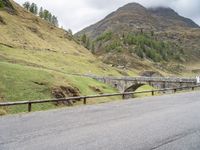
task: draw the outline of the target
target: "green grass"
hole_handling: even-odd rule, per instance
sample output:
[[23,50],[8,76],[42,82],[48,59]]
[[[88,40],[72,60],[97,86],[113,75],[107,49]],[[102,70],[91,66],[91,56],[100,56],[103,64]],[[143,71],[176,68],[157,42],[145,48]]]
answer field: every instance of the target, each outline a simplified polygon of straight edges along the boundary
[[[136,90],[136,92],[147,91],[151,90],[155,90],[155,88],[149,85],[145,85],[143,86],[142,86]],[[141,94],[135,94],[134,97],[141,97],[150,96],[153,94],[151,93],[143,93]]]
[[90,55],[85,55],[76,53],[72,54],[65,54],[62,52],[51,52],[43,50],[30,50],[11,48],[0,45],[0,60],[2,60],[20,64],[31,66],[38,68],[45,68],[50,70],[54,70],[59,72],[68,73],[76,73],[85,74],[83,73],[90,74],[104,74],[119,75],[119,74],[116,69],[109,67],[102,63],[97,59],[92,56],[90,58]]
[[[53,98],[51,91],[52,88],[60,86],[65,86],[69,85],[75,87],[77,87],[80,91],[81,95],[88,95],[97,94],[99,93],[89,87],[94,86],[101,90],[102,93],[112,93],[117,91],[106,84],[101,83],[89,78],[85,78],[77,76],[68,75],[56,72],[43,69],[37,69],[33,67],[24,66],[22,65],[5,62],[0,62],[1,73],[0,76],[0,93],[1,101],[13,101],[30,100],[49,99]],[[17,106],[4,109],[9,113],[16,113],[23,112],[27,111],[27,106]],[[53,104],[49,103],[47,104],[42,104],[34,105],[33,111],[40,110],[44,110],[53,108],[57,107]],[[106,98],[106,102],[111,100],[114,98]],[[95,102],[99,102],[94,100]],[[43,83],[42,84],[37,83]]]

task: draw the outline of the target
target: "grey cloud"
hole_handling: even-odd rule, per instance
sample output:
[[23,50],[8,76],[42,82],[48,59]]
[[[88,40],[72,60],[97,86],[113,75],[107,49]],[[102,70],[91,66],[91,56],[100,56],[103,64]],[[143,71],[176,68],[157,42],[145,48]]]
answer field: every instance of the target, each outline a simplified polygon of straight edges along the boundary
[[[70,28],[75,32],[81,30],[81,29],[98,21],[103,18],[110,13],[120,7],[128,3],[133,2],[137,2],[145,6],[146,7],[152,7],[161,6],[170,7],[172,8],[180,14],[186,17],[193,19],[193,20],[200,25],[200,1],[198,0],[58,0],[54,1],[40,0],[31,0],[29,1],[34,2],[38,4],[38,5],[48,9],[54,13],[56,15],[57,15],[61,25],[66,29]],[[17,2],[21,4],[28,0],[14,0]]]

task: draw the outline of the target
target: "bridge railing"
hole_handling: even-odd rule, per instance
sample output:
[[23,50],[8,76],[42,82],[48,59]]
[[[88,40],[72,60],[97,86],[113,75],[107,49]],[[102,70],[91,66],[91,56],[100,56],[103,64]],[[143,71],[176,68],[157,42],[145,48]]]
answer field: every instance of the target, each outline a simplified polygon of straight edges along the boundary
[[200,87],[200,85],[197,85],[193,86],[182,87],[174,88],[167,88],[163,89],[149,90],[137,92],[131,92],[113,93],[109,94],[95,95],[85,96],[71,97],[59,99],[41,100],[24,101],[10,102],[4,102],[0,103],[0,107],[16,106],[19,105],[27,105],[28,107],[28,112],[31,112],[32,110],[32,106],[33,104],[50,103],[55,102],[78,101],[83,100],[83,104],[87,104],[87,100],[89,99],[96,98],[109,97],[118,96],[122,96],[122,99],[124,99],[126,95],[138,94],[147,93],[151,93],[153,97],[154,96],[156,92],[160,92],[173,91],[175,93],[179,90],[189,89],[194,90],[199,87]]
[[178,83],[191,83],[195,84],[197,83],[197,79],[192,77],[191,78],[187,77],[188,78],[180,77],[153,77],[139,76],[135,77],[125,76],[118,77],[110,76],[99,76],[92,74],[73,74],[71,75],[76,75],[78,76],[92,78],[97,80],[101,80],[103,81],[107,79],[108,80],[125,81],[132,81],[149,82],[161,82]]
[[134,77],[124,76],[120,77],[104,76],[99,76],[88,74],[84,74],[86,75],[78,75],[80,76],[87,77],[99,80],[110,79],[108,80],[113,80],[122,81],[120,80],[127,81],[134,81],[151,82],[170,82],[175,83],[179,82],[186,83],[195,83],[197,82],[196,78],[189,78],[173,77],[148,77],[142,76]]

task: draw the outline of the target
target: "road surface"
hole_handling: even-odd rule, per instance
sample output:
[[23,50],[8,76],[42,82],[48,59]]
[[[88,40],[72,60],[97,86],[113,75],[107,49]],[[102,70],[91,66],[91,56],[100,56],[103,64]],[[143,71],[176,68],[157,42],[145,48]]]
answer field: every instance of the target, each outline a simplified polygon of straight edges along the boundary
[[34,112],[34,113],[0,117],[0,150],[167,150],[200,150],[200,92],[193,92],[183,94],[169,95],[157,97],[149,97],[140,99],[128,100],[96,105],[76,107],[68,109],[64,109],[42,112]]

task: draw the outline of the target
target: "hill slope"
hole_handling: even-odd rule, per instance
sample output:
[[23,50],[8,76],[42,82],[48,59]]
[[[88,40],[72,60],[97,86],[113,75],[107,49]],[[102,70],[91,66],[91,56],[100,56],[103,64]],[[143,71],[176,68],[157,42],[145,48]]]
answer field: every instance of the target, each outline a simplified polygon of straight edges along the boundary
[[155,67],[159,69],[175,73],[182,73],[188,71],[189,64],[199,62],[200,50],[200,29],[198,25],[191,20],[180,15],[170,8],[165,8],[161,7],[157,8],[146,8],[136,3],[130,3],[120,8],[107,16],[102,20],[84,29],[76,34],[79,37],[85,35],[92,41],[93,45],[90,47],[95,54],[101,58],[104,62],[118,66],[123,66],[126,68],[144,68],[145,66],[150,68]]
[[[68,96],[86,95],[112,92],[116,92],[116,90],[109,86],[98,82],[94,80],[73,75],[71,74],[88,74],[111,75],[119,75],[124,72],[104,64],[94,56],[86,49],[74,40],[74,39],[69,33],[62,29],[53,26],[47,22],[32,14],[23,9],[21,6],[10,0],[4,0],[4,7],[0,9],[0,71],[1,69],[0,78],[0,101],[33,100],[37,99],[60,98]],[[14,107],[10,109],[7,108],[3,111],[12,112],[18,112],[25,111],[27,107],[23,107]],[[47,105],[36,105],[34,110],[43,109],[54,108],[55,104],[51,104]],[[130,74],[134,74],[131,71]]]

